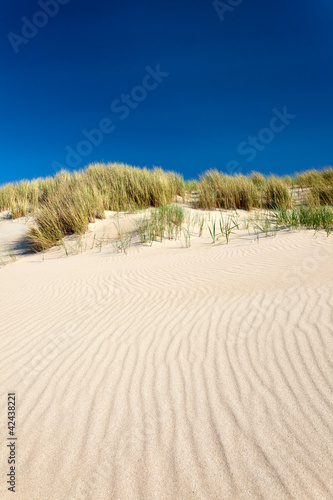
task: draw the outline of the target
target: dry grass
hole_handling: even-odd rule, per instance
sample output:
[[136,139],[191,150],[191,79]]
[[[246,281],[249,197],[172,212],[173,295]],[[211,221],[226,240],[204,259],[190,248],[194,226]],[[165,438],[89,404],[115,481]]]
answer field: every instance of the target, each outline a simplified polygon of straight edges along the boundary
[[[4,186],[4,189],[12,189],[11,200],[20,200],[25,209],[19,215],[23,215],[29,210],[33,212],[36,218],[36,226],[32,228],[29,235],[33,248],[37,251],[44,250],[51,247],[62,240],[64,236],[72,234],[82,234],[87,230],[89,222],[93,222],[97,218],[104,218],[104,210],[125,211],[133,211],[139,208],[163,206],[171,202],[175,195],[184,196],[184,180],[176,174],[158,169],[151,170],[135,168],[119,164],[111,164],[107,165],[95,164],[82,171],[71,174],[66,171],[62,171],[53,178],[32,182],[37,193],[37,199],[32,203],[26,194],[20,198],[17,196],[19,188],[15,185]],[[25,183],[25,189],[29,192],[29,183]]]
[[254,208],[275,208],[279,207],[285,209],[290,208],[292,204],[292,191],[296,188],[304,193],[303,200],[304,204],[314,207],[326,205],[333,205],[333,168],[326,168],[322,170],[312,170],[293,176],[278,177],[273,175],[266,177],[256,171],[248,176],[239,175],[233,176],[224,175],[216,170],[209,170],[201,176],[197,189],[199,193],[197,204],[198,208],[211,209],[241,209],[250,210]]
[[307,191],[305,198],[305,203],[310,206],[314,207],[318,207],[322,205],[333,205],[333,168],[326,168],[322,170],[310,170],[296,175],[295,180],[296,184]]
[[6,184],[0,188],[0,211],[9,210],[14,218],[25,216],[30,211],[38,206],[39,196],[39,188],[40,180],[35,180],[31,181],[23,181],[15,183]]
[[229,176],[222,174],[215,170],[211,170],[202,175],[199,187],[199,192],[198,207],[206,209],[241,209],[250,210],[254,208],[274,208],[278,206],[288,208],[291,204],[291,194],[287,187],[281,178],[271,176],[266,178],[260,174],[255,173],[248,177],[241,175],[233,176]]
[[35,216],[36,224],[31,230],[29,236],[35,250],[44,250],[63,241],[64,236],[72,234],[82,234],[87,230],[89,222],[93,222],[97,218],[104,218],[104,210],[123,211],[133,211],[149,207],[164,207],[172,202],[177,195],[185,198],[185,192],[195,192],[194,203],[197,208],[210,209],[241,209],[250,210],[254,208],[289,210],[292,205],[292,192],[294,187],[302,193],[302,203],[313,208],[325,205],[333,205],[333,168],[327,168],[320,171],[312,170],[301,173],[293,177],[264,176],[256,171],[248,176],[239,175],[233,176],[224,175],[216,170],[210,170],[204,173],[199,180],[184,181],[179,175],[156,168],[152,170],[137,168],[121,164],[92,164],[87,169],[71,173],[63,171],[52,177],[8,184],[0,187],[0,211],[9,210],[14,219],[31,213]]

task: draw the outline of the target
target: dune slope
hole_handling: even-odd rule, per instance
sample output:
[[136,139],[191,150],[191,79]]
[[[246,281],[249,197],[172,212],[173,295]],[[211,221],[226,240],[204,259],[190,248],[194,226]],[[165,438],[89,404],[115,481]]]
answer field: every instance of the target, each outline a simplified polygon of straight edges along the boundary
[[[29,256],[0,270],[1,407],[6,408],[7,392],[16,390],[18,451],[17,498],[22,499],[306,499],[333,499],[332,387],[333,383],[333,251],[332,238],[303,232],[263,239],[259,242],[238,241],[212,248],[204,237],[188,250],[173,242],[130,250],[128,255],[116,254],[111,248],[83,253],[77,256],[42,261],[40,256]],[[4,410],[0,429],[1,449],[1,498],[11,498],[6,489],[4,473],[7,469],[6,423]]]

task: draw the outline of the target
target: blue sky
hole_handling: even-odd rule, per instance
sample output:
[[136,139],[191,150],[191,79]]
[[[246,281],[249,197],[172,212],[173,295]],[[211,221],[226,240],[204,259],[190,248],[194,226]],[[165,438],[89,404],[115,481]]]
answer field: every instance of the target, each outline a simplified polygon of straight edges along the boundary
[[269,0],[230,0],[214,2],[201,0],[116,1],[98,0],[15,0],[1,3],[0,22],[0,47],[2,64],[0,76],[1,105],[0,146],[0,183],[25,178],[52,175],[63,167],[72,170],[96,161],[117,161],[139,166],[159,166],[182,173],[185,178],[194,178],[211,167],[229,173],[245,173],[255,170],[265,173],[285,174],[333,164],[333,96],[333,8],[331,0]]

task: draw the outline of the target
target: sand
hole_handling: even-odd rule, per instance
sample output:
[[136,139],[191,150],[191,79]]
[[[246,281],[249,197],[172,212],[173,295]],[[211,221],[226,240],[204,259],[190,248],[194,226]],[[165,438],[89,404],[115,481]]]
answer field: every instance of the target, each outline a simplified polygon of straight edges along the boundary
[[[125,254],[116,253],[111,243],[66,258],[56,249],[45,256],[26,255],[0,269],[1,409],[0,443],[1,455],[0,497],[23,499],[270,499],[333,499],[333,392],[333,237],[311,231],[280,233],[275,237],[236,239],[225,245],[212,247],[208,236],[193,238],[191,249],[177,242],[154,243],[152,247],[133,247]],[[16,495],[6,491],[7,456],[7,391],[17,393],[17,472]],[[91,227],[102,230],[100,221]]]

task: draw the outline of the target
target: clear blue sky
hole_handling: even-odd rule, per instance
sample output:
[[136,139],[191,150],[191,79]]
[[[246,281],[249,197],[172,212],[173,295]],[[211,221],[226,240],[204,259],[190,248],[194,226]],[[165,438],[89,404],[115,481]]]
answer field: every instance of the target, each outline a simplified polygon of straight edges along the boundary
[[1,1],[0,21],[1,35],[0,47],[1,53],[0,93],[1,105],[0,154],[1,168],[0,183],[25,178],[52,175],[63,166],[70,169],[81,168],[94,161],[117,161],[139,166],[159,166],[182,173],[185,178],[193,178],[211,167],[222,171],[247,173],[253,170],[283,174],[333,164],[333,30],[333,6],[331,0],[230,0],[215,2],[204,0],[39,0]]

